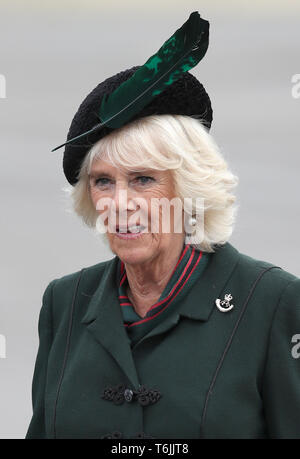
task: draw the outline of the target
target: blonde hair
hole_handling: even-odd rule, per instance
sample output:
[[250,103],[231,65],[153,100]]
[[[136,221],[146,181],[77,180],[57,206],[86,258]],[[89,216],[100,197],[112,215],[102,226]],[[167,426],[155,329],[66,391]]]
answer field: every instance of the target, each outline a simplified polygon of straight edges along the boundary
[[206,127],[197,119],[188,116],[168,114],[164,115],[153,115],[137,119],[109,133],[92,146],[84,158],[75,186],[65,189],[71,196],[75,213],[90,227],[95,227],[98,215],[91,199],[89,191],[89,173],[94,159],[105,157],[113,166],[127,169],[134,172],[142,167],[163,170],[172,170],[176,195],[182,200],[187,197],[194,199],[200,197],[204,199],[204,215],[203,238],[200,244],[189,242],[194,247],[205,252],[214,252],[214,246],[226,244],[232,233],[238,206],[234,204],[237,198],[231,193],[238,183],[238,177],[233,175],[219,149]]

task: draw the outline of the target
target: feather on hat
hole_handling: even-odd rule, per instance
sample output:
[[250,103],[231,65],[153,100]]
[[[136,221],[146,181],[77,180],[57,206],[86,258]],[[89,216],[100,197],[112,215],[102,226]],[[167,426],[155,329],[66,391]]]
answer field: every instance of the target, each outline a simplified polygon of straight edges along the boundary
[[157,53],[151,56],[143,66],[136,66],[124,72],[119,73],[99,84],[86,98],[80,106],[72,122],[68,135],[67,141],[51,151],[55,151],[65,145],[64,162],[64,172],[68,181],[73,185],[78,181],[77,175],[85,155],[95,142],[112,131],[135,119],[152,114],[170,113],[175,114],[185,114],[201,119],[209,130],[212,119],[212,111],[209,97],[200,82],[187,71],[193,68],[204,56],[208,48],[209,38],[209,22],[201,18],[198,12],[192,12],[189,18],[160,48]]

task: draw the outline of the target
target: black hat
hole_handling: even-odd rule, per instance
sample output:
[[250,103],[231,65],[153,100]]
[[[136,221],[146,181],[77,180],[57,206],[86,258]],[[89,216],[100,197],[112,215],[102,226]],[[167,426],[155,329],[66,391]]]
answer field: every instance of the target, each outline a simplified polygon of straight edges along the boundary
[[95,87],[87,96],[80,105],[71,123],[66,142],[52,150],[53,151],[65,145],[63,164],[64,173],[70,185],[75,185],[78,180],[78,174],[84,158],[91,147],[99,140],[114,130],[136,119],[155,114],[175,114],[191,116],[200,120],[209,131],[212,120],[212,109],[210,99],[202,84],[191,74],[187,70],[193,67],[205,55],[208,45],[208,33],[209,23],[199,17],[199,13],[195,12],[190,15],[189,20],[166,41],[157,53],[153,56],[142,66],[136,66],[118,73],[106,79]]

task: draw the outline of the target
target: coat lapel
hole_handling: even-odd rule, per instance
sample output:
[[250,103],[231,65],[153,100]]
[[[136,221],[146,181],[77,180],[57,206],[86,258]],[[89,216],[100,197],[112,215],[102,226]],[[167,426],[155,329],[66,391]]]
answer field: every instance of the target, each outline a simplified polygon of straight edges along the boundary
[[116,271],[118,258],[116,257],[108,261],[100,282],[89,303],[87,311],[80,323],[86,324],[88,330],[93,336],[112,356],[117,362],[133,385],[137,388],[139,384],[138,378],[130,347],[130,342],[123,324],[123,319],[120,308],[116,286]]
[[240,252],[229,243],[219,247],[213,255],[209,264],[197,283],[190,293],[181,310],[179,311],[182,316],[203,321],[207,321],[216,305],[215,302],[216,299],[224,296],[223,292],[238,263]]

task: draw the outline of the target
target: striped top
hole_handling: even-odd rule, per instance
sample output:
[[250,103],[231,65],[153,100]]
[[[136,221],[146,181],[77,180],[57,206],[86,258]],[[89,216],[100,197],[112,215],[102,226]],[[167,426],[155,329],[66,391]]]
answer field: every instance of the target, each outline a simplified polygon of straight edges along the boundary
[[136,343],[167,316],[176,310],[180,307],[181,300],[188,292],[201,275],[208,263],[211,254],[204,252],[198,250],[188,244],[184,244],[181,254],[169,280],[162,294],[156,303],[151,306],[144,317],[138,315],[127,295],[127,291],[128,281],[124,264],[119,258],[117,270],[117,280],[119,300],[125,326],[132,345]]

